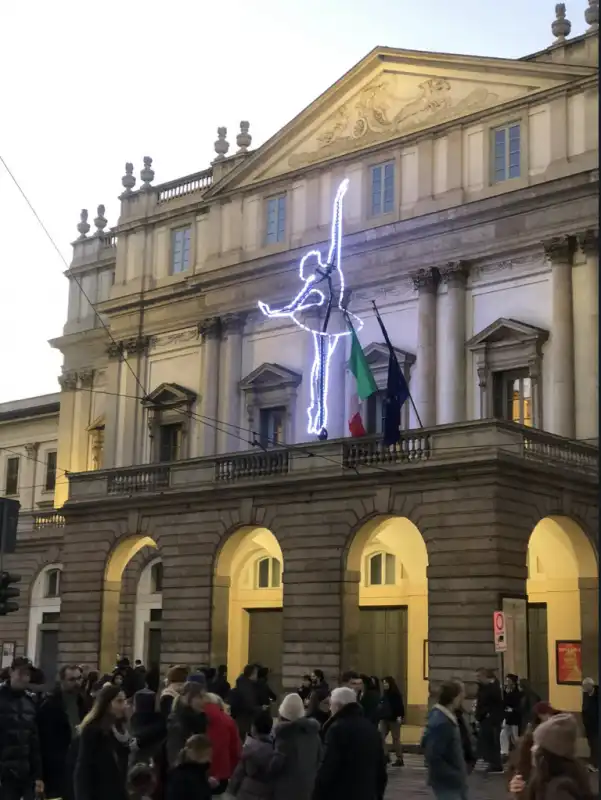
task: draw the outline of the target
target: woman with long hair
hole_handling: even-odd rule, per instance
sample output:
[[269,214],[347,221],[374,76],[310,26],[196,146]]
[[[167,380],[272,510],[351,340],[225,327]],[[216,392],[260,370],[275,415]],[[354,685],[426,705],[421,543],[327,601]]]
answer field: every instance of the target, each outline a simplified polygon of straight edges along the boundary
[[519,739],[516,747],[510,756],[508,764],[508,771],[511,787],[514,776],[519,777],[518,781],[513,782],[514,788],[521,785],[522,789],[518,791],[510,790],[515,794],[521,794],[529,780],[532,770],[532,749],[534,742],[534,732],[539,725],[560,713],[545,701],[540,701],[533,706],[531,719],[528,723],[523,736]]
[[126,696],[119,686],[107,685],[100,690],[91,709],[79,726],[78,746],[74,774],[74,788],[75,800],[105,800],[109,797],[113,800],[127,800],[126,784],[130,749],[130,739],[126,725]]
[[401,742],[401,726],[405,711],[403,698],[395,680],[392,676],[387,676],[382,679],[382,695],[378,710],[379,728],[387,755],[389,757],[386,741],[389,734],[392,740],[392,748],[396,757],[394,766],[404,766]]
[[[554,716],[539,725],[533,732],[532,759],[532,771],[524,792],[528,800],[592,800],[593,795],[589,773],[576,757],[576,751],[578,736],[578,728],[574,715],[561,713]],[[514,776],[509,788],[512,793],[516,795],[516,779],[522,776]]]
[[167,722],[167,761],[169,768],[173,768],[177,761],[178,755],[184,747],[187,740],[194,735],[205,734],[207,730],[207,718],[203,710],[205,701],[206,687],[203,682],[189,681],[184,686],[180,695],[176,698]]

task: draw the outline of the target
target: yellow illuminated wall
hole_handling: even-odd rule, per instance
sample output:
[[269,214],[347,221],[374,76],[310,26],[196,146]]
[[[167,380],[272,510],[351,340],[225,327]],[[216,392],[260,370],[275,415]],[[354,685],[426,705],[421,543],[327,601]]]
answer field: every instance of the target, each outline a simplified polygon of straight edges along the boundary
[[[245,609],[260,608],[283,608],[283,558],[280,546],[275,537],[267,528],[246,528],[230,538],[221,552],[216,569],[217,576],[222,579],[229,579],[229,600],[227,642],[227,656],[228,674],[238,676],[248,662],[249,652],[249,616]],[[280,587],[273,589],[257,589],[257,564],[264,557],[276,558],[281,564],[281,574]]]
[[[581,686],[557,685],[555,651],[555,642],[563,640],[582,640],[580,580],[585,579],[598,580],[598,569],[594,551],[584,533],[576,523],[569,519],[561,517],[553,518],[549,517],[542,520],[535,528],[530,539],[528,553],[528,575],[527,590],[529,603],[547,603],[547,617],[549,669],[549,702],[555,707],[568,711],[581,711]],[[598,613],[594,607],[590,613]]]
[[[408,610],[408,627],[407,704],[414,706],[428,706],[428,681],[424,679],[424,642],[428,637],[427,550],[422,535],[416,527],[407,518],[386,518],[371,531],[361,553],[361,578],[359,592],[359,606],[406,606]],[[396,557],[395,585],[369,586],[369,556],[379,552],[388,552]]]

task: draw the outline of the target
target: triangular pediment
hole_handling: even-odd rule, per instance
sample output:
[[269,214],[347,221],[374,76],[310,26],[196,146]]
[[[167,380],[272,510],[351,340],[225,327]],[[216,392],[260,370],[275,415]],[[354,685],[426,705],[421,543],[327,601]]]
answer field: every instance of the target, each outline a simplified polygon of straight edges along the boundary
[[241,389],[245,391],[285,386],[299,386],[302,380],[302,375],[293,370],[275,363],[269,363],[265,362],[254,370],[240,382]]
[[349,152],[358,151],[488,109],[595,75],[595,68],[582,66],[376,48],[289,123],[213,186],[206,194],[207,198],[279,176],[313,164],[327,161]]
[[154,407],[164,407],[176,406],[184,404],[191,404],[196,398],[196,394],[192,391],[178,384],[172,383],[162,383],[149,394],[143,401],[143,406]]
[[[388,368],[389,352],[387,345],[383,343],[372,342],[364,348],[364,353],[369,365],[372,370],[380,368]],[[395,347],[393,347],[399,363],[401,367],[410,366],[414,364],[416,360],[415,355]]]
[[499,318],[473,337],[467,343],[467,347],[472,350],[490,345],[493,345],[505,342],[530,341],[535,340],[539,342],[543,342],[548,338],[549,334],[547,330],[522,322],[508,318]]

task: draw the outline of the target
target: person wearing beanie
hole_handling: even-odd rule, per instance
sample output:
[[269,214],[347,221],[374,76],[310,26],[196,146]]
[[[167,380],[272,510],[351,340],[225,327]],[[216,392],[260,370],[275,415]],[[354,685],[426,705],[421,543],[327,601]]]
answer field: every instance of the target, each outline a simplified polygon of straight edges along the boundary
[[166,721],[163,715],[156,708],[156,694],[148,689],[142,689],[135,693],[133,700],[133,712],[130,722],[130,729],[134,742],[130,757],[130,768],[137,764],[148,764],[156,762],[162,750],[167,735]]
[[593,795],[588,773],[582,764],[576,758],[578,735],[578,726],[573,715],[565,713],[558,713],[539,725],[533,733],[532,759],[533,769],[528,783],[520,788],[518,778],[523,780],[523,776],[514,776],[509,788],[514,795],[525,789],[529,800],[591,800]]
[[532,769],[532,758],[533,736],[535,729],[542,723],[561,712],[554,709],[547,701],[538,701],[532,709],[532,719],[518,743],[516,748],[510,756],[508,773],[510,785],[516,775],[520,777],[522,789],[513,793],[517,795],[521,794],[530,777]]
[[292,693],[285,696],[279,708],[279,718],[274,731],[274,755],[269,768],[269,774],[273,781],[273,800],[311,800],[321,755],[320,725],[315,719],[305,716],[305,706],[299,693]]

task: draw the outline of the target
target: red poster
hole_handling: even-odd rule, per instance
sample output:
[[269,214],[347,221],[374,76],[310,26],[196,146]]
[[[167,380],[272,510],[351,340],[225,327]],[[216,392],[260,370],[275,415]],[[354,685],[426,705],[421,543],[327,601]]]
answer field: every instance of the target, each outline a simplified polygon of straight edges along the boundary
[[582,660],[581,641],[556,641],[556,662],[557,684],[580,685],[582,681]]

